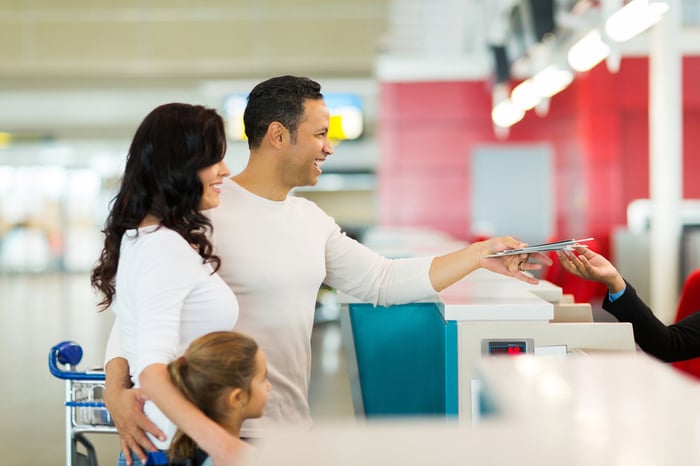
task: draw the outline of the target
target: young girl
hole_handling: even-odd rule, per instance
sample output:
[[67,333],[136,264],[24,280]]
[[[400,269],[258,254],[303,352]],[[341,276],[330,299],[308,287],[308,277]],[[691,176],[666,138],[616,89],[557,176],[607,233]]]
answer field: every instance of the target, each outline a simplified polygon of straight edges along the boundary
[[[251,337],[232,331],[219,331],[207,334],[194,340],[187,349],[184,355],[169,363],[168,371],[173,382],[190,402],[234,436],[239,437],[241,425],[245,419],[262,417],[270,388],[268,379],[265,354]],[[208,465],[212,462],[190,437],[181,430],[177,430],[168,453],[174,464]]]

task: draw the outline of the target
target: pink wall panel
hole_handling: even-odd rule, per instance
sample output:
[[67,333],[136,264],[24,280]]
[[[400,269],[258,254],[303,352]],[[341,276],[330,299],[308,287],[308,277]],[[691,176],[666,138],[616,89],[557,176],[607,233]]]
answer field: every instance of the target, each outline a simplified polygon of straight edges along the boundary
[[436,125],[429,122],[424,124],[404,125],[407,129],[401,133],[402,137],[397,139],[396,147],[398,151],[398,157],[392,157],[390,166],[391,170],[409,173],[413,171],[427,171],[439,174],[448,170],[456,170],[464,172],[467,158],[463,141],[464,128],[457,124],[451,123]]
[[438,176],[446,171],[456,171],[466,177],[468,173],[469,157],[474,146],[486,142],[494,142],[489,130],[475,130],[466,125],[451,124],[437,125],[427,123],[423,125],[418,124],[410,125],[406,124],[398,126],[397,130],[401,131],[401,137],[394,137],[390,142],[397,152],[380,160],[380,168],[385,176],[391,176],[392,172],[410,173],[415,172],[435,172]]
[[608,81],[617,85],[620,101],[620,106],[626,110],[647,113],[648,107],[649,82],[648,65],[648,60],[645,58],[625,58],[622,63],[620,71],[618,74],[619,78],[615,80],[615,75],[611,75],[603,68],[596,73],[602,78],[607,78]]
[[622,173],[619,182],[623,189],[624,200],[626,204],[637,198],[649,198],[649,136],[648,112],[635,112],[627,111],[623,113],[620,138],[621,142],[621,164]]
[[442,121],[453,121],[472,117],[472,107],[485,108],[490,107],[490,97],[488,84],[484,82],[428,82],[394,83],[382,85],[380,99],[381,121],[414,121],[425,122],[426,120],[435,122]]
[[417,172],[400,176],[392,176],[381,182],[379,186],[379,197],[387,202],[380,202],[380,218],[384,225],[399,226],[427,226],[444,231],[457,238],[464,238],[467,230],[469,198],[464,175],[452,172],[438,174]]
[[700,57],[684,57],[682,67],[683,65],[683,101],[686,109],[697,109],[700,105],[700,86],[698,86],[698,76],[700,76]]
[[[693,108],[686,110],[684,117],[684,136],[683,140],[684,152],[683,178],[684,188],[683,192],[685,198],[700,198],[700,98]],[[696,71],[700,74],[700,68]]]

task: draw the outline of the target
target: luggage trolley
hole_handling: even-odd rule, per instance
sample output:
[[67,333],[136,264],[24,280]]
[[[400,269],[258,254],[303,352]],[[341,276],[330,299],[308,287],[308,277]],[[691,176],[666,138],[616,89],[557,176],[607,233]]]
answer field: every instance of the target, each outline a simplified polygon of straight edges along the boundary
[[[64,341],[52,347],[48,357],[48,363],[51,374],[58,378],[66,381],[65,398],[66,458],[66,466],[97,466],[97,457],[94,447],[84,434],[93,432],[106,433],[117,433],[110,415],[103,401],[105,375],[103,370],[92,370],[81,372],[75,370],[82,358],[83,352],[81,346],[71,341]],[[84,453],[77,450],[80,445]]]

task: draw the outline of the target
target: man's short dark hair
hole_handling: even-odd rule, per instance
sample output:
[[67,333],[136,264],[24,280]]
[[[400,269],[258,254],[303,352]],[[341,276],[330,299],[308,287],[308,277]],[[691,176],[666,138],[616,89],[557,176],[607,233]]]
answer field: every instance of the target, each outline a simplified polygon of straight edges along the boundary
[[248,96],[248,102],[243,116],[245,131],[250,149],[254,149],[260,146],[270,124],[275,121],[279,122],[289,130],[293,143],[296,139],[297,129],[304,112],[304,102],[308,99],[316,100],[322,99],[321,86],[318,82],[305,77],[286,75],[268,79],[256,85]]

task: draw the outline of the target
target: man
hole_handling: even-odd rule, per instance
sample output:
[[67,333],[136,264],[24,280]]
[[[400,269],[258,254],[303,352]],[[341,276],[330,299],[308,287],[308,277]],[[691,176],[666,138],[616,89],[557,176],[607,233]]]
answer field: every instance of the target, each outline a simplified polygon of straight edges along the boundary
[[[527,261],[526,254],[489,258],[490,254],[506,249],[520,248],[526,245],[508,236],[477,243],[443,256],[392,260],[381,256],[342,233],[335,221],[309,200],[288,195],[294,187],[316,185],[324,162],[334,152],[328,137],[329,113],[318,83],[304,77],[282,76],[261,82],[250,93],[243,118],[250,152],[247,167],[222,186],[220,207],[211,211],[216,252],[223,262],[218,274],[231,286],[239,301],[240,312],[236,330],[252,336],[266,352],[272,388],[264,417],[244,423],[241,436],[255,439],[277,425],[306,429],[311,427],[308,399],[311,359],[310,341],[317,294],[322,283],[375,305],[399,304],[429,298],[481,266],[534,284],[538,281],[521,272],[540,269],[541,264]],[[108,362],[105,400],[120,433],[123,451],[133,450],[139,457],[145,457],[142,449],[153,450],[152,444],[140,429],[153,433],[158,431],[140,415],[139,394],[128,388],[128,367],[120,357]],[[551,260],[539,253],[536,259],[549,264]]]

